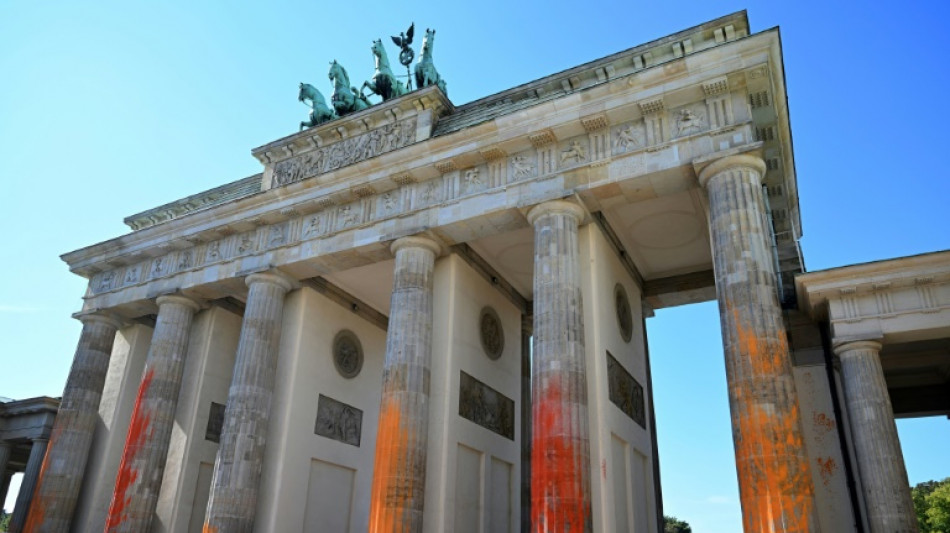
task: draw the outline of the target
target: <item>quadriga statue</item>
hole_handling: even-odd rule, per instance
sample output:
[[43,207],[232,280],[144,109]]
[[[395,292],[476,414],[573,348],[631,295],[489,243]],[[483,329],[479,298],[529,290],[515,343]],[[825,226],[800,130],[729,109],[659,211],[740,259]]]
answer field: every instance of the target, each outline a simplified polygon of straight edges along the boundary
[[298,100],[306,104],[309,100],[309,106],[311,109],[309,122],[300,122],[300,131],[307,127],[312,127],[325,122],[338,118],[336,112],[328,106],[322,94],[314,86],[302,82],[299,86]]
[[421,88],[435,84],[447,95],[446,83],[440,76],[433,62],[432,56],[434,44],[435,30],[427,29],[423,40],[419,59],[415,67],[415,76],[417,88]]

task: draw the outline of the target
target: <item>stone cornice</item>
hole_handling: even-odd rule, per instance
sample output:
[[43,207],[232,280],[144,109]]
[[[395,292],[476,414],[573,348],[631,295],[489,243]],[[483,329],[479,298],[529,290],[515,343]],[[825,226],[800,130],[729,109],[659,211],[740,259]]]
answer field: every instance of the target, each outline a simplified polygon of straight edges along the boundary
[[[950,329],[950,250],[926,254],[861,264],[798,275],[795,280],[800,308],[816,320],[828,320],[835,340],[879,339],[906,340],[929,329],[942,331]],[[902,319],[913,316],[910,322]]]

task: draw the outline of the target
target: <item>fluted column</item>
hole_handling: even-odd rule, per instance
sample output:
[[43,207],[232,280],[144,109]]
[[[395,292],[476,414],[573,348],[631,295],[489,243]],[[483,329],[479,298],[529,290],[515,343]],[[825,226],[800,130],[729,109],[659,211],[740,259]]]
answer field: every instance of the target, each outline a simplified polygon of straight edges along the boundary
[[163,475],[178,400],[189,336],[195,314],[201,307],[193,300],[181,295],[168,295],[157,298],[156,302],[159,308],[156,323],[132,415],[105,528],[109,532],[131,532],[148,531],[153,518]]
[[422,531],[426,470],[427,432],[433,309],[432,298],[434,261],[440,251],[439,245],[430,239],[419,237],[405,237],[395,241],[391,248],[395,256],[394,276],[384,369],[371,499],[369,531],[373,533],[417,533]]
[[44,438],[33,439],[30,455],[22,480],[7,533],[18,533],[22,531],[29,512],[48,445],[48,439]]
[[283,308],[286,293],[292,288],[292,283],[281,275],[270,273],[259,273],[248,276],[246,280],[249,291],[246,305],[215,466],[204,528],[205,532],[235,533],[250,532],[253,528],[257,504],[259,483],[266,442],[266,435],[274,387]]
[[55,420],[34,498],[24,531],[31,532],[67,532],[70,526],[96,425],[99,406],[116,332],[120,324],[117,320],[105,313],[85,313],[76,316],[84,325]]
[[592,528],[591,505],[590,454],[584,324],[580,277],[578,226],[584,214],[580,206],[564,201],[553,201],[535,206],[528,214],[528,220],[534,227],[534,322],[533,326],[534,346],[531,374],[532,406],[531,508],[533,532],[590,532]]
[[891,403],[880,360],[881,343],[873,341],[856,341],[838,344],[833,348],[841,363],[841,373],[846,402],[871,533],[914,533],[918,532],[917,521]]
[[760,158],[748,155],[736,155],[717,160],[702,170],[698,179],[708,189],[710,230],[717,296],[719,305],[744,528],[746,532],[805,532],[813,530],[813,485],[807,461],[785,327],[776,290],[776,278],[769,247],[769,228],[766,223],[761,183],[766,167]]

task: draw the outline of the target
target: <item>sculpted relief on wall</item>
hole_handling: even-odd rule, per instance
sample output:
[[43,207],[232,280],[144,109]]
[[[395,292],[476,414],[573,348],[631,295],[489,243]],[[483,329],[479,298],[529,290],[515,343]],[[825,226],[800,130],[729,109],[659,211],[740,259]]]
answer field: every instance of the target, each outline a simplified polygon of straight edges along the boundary
[[415,141],[416,131],[416,117],[383,126],[363,134],[349,138],[279,162],[274,165],[273,186],[281,186],[296,182],[341,168],[408,145]]

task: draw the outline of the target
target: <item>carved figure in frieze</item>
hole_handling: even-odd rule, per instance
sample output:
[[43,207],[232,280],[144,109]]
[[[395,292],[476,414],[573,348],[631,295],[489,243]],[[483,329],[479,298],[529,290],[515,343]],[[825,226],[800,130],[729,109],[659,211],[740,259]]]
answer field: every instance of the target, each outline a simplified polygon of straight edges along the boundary
[[359,214],[356,209],[349,205],[347,205],[340,208],[338,212],[338,217],[340,221],[340,227],[346,227],[357,223]]
[[395,208],[396,204],[396,199],[394,194],[390,192],[387,192],[382,195],[382,200],[385,211],[391,211]]
[[421,193],[420,197],[422,201],[427,203],[438,200],[436,199],[438,184],[435,180],[431,180],[424,185]]
[[111,289],[112,285],[115,280],[115,271],[109,271],[104,273],[100,279],[98,285],[98,291],[103,291]]
[[629,125],[617,131],[613,146],[621,152],[626,152],[632,147],[637,147],[641,146],[641,143],[634,131],[633,125]]
[[247,253],[253,251],[254,246],[253,237],[253,233],[246,233],[241,236],[240,241],[237,249],[239,253]]
[[214,241],[209,243],[207,248],[207,252],[206,256],[208,260],[218,260],[221,256],[220,245],[220,241]]
[[532,176],[535,170],[535,166],[528,156],[514,156],[511,160],[513,176],[517,179],[524,178]]
[[[309,84],[301,82],[298,96],[298,100],[306,104],[311,108],[309,122],[300,122],[300,131],[306,127],[312,127],[330,120],[337,118],[336,112],[327,105],[324,97],[315,87]],[[307,104],[308,100],[311,103]]]
[[437,85],[442,92],[447,95],[446,82],[442,79],[434,65],[432,56],[433,54],[435,29],[427,29],[422,45],[419,60],[416,65],[414,71],[417,88],[421,88],[431,85]]
[[128,284],[130,283],[134,283],[138,282],[139,278],[139,268],[141,268],[137,265],[128,268],[125,275],[124,279],[124,283]]
[[679,111],[676,121],[678,134],[680,136],[700,131],[703,126],[703,118],[688,108]]
[[275,224],[270,227],[269,232],[268,242],[269,246],[275,246],[285,243],[284,226],[280,224]]
[[466,185],[466,189],[470,191],[477,188],[481,187],[482,181],[480,175],[480,170],[477,168],[473,168],[465,171],[464,176],[464,181]]
[[180,252],[177,266],[178,270],[186,269],[191,267],[193,262],[192,254],[192,250],[185,250]]
[[322,221],[320,215],[313,215],[308,217],[306,222],[302,233],[305,238],[316,236],[321,231]]
[[587,158],[586,147],[576,140],[572,140],[567,150],[562,151],[560,160],[562,164],[568,161],[579,162],[583,161]]
[[387,54],[381,40],[377,39],[373,43],[371,47],[375,60],[375,71],[372,79],[364,82],[360,90],[360,94],[363,95],[363,90],[368,88],[372,93],[381,96],[384,102],[405,94],[406,89],[402,82],[398,81],[391,70]]
[[151,273],[150,272],[151,277],[156,277],[160,276],[164,274],[165,266],[165,257],[160,257],[153,260],[152,264]]
[[371,105],[361,92],[352,87],[346,70],[335,60],[330,63],[330,69],[328,75],[329,79],[334,83],[334,91],[331,96],[331,102],[336,112],[340,116],[367,108]]

